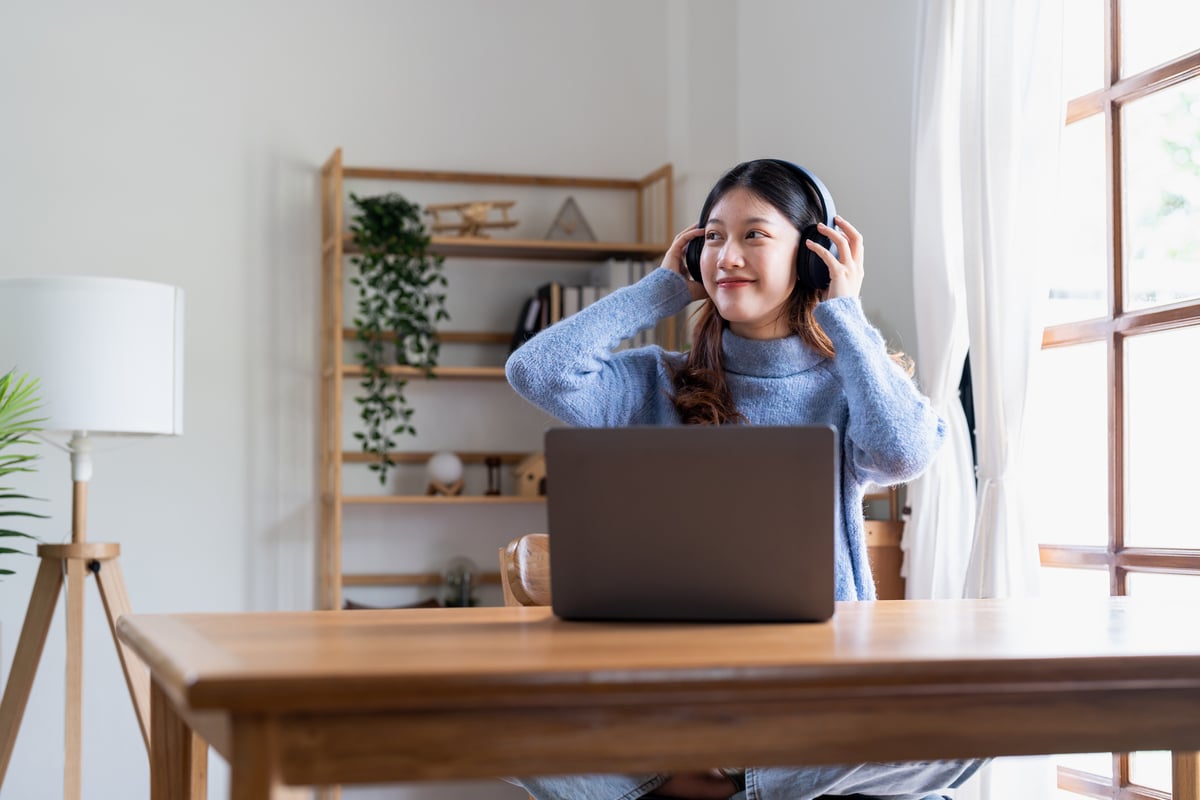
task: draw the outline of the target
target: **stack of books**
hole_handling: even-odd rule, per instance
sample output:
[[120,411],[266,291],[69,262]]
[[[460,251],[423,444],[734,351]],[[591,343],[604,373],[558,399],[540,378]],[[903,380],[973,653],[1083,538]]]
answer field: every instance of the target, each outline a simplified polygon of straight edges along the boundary
[[[588,285],[565,285],[555,280],[544,284],[525,300],[517,317],[510,349],[514,350],[540,331],[578,312],[612,292],[639,281],[659,265],[650,261],[631,259],[610,259],[592,270]],[[621,347],[638,347],[656,343],[655,331],[652,327],[625,341]]]

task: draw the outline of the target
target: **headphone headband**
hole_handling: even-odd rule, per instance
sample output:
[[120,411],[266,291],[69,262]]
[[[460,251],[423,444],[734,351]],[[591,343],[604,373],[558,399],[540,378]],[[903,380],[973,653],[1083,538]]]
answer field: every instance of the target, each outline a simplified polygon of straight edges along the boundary
[[[829,285],[828,269],[820,258],[805,246],[805,241],[812,240],[824,246],[837,256],[836,246],[825,236],[818,232],[815,225],[809,225],[799,231],[801,235],[796,264],[798,280],[822,291]],[[792,173],[808,191],[809,199],[817,202],[817,215],[828,228],[833,229],[836,210],[832,195],[822,181],[814,174],[800,165],[781,159],[763,159]],[[704,245],[704,237],[698,237],[689,242],[685,252],[685,263],[694,280],[701,281],[700,258]],[[706,222],[701,218],[700,224]]]
[[820,205],[819,214],[824,224],[830,228],[834,227],[834,218],[837,212],[832,195],[822,181],[812,172],[797,164],[779,159],[771,159],[771,161],[794,171],[803,181],[814,189]]

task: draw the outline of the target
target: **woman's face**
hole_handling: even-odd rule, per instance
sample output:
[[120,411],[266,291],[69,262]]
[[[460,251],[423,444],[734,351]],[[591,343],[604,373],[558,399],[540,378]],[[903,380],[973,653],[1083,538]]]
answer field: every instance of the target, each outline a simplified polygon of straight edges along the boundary
[[700,264],[704,286],[720,314],[729,324],[732,332],[744,338],[755,339],[783,338],[791,333],[786,314],[787,303],[796,282],[796,261],[800,235],[796,227],[773,206],[747,189],[737,187],[726,193],[712,208],[706,226]]

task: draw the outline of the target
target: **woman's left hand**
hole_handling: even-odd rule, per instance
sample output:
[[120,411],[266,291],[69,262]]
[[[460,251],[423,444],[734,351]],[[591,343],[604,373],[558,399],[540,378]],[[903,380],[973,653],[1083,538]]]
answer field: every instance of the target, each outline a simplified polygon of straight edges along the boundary
[[862,234],[842,217],[836,215],[834,219],[836,228],[831,229],[822,223],[817,226],[820,233],[828,237],[837,248],[839,257],[834,257],[828,248],[809,240],[805,241],[806,246],[820,257],[829,270],[830,283],[822,300],[838,297],[854,297],[859,296],[864,277],[864,247]]

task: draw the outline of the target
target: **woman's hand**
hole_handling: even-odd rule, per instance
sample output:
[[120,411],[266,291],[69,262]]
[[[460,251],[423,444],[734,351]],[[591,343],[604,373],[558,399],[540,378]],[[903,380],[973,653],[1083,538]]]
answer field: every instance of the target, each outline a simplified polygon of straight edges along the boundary
[[864,277],[864,247],[862,235],[841,216],[834,217],[836,227],[831,229],[822,223],[817,226],[820,233],[828,237],[837,248],[839,257],[835,258],[827,248],[810,240],[805,241],[806,246],[820,257],[829,269],[830,283],[822,300],[838,297],[854,297],[859,296]]
[[675,237],[662,262],[661,267],[681,275],[687,282],[692,301],[703,299],[708,296],[702,282],[692,280],[686,265],[685,253],[688,243],[692,240],[704,235],[705,229],[695,224],[683,230]]

